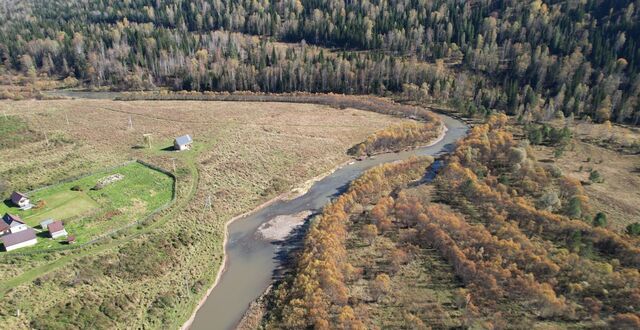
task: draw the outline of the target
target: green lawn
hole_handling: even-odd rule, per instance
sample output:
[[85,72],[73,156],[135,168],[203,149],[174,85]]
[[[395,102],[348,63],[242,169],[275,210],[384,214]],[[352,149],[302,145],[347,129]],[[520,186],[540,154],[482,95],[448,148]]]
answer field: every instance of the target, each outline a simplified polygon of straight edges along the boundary
[[[24,216],[23,220],[31,226],[36,226],[43,220],[47,219],[66,220],[75,217],[85,215],[100,208],[100,205],[96,202],[85,192],[77,192],[69,190],[70,191],[63,191],[41,198],[47,201],[47,206],[40,210],[33,211],[32,214]],[[24,214],[31,211],[23,212]]]
[[[74,181],[57,185],[29,194],[32,204],[37,205],[39,201],[44,201],[44,207],[24,211],[20,210],[7,201],[0,205],[0,213],[8,212],[20,216],[27,224],[38,229],[40,221],[50,218],[63,221],[68,233],[75,236],[78,242],[85,242],[101,235],[122,227],[144,217],[172,200],[173,179],[165,174],[149,168],[139,163],[131,163],[112,170],[100,172]],[[99,180],[113,174],[120,174],[124,176],[122,180],[114,182],[99,190],[92,189]],[[52,247],[52,239],[40,238],[38,244],[33,249]],[[72,187],[80,187],[80,191],[73,191]]]

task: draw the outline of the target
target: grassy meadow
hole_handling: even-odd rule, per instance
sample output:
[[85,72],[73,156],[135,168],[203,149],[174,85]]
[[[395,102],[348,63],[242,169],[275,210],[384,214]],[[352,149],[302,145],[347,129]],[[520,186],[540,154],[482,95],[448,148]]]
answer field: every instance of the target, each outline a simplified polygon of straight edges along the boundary
[[[0,309],[0,322],[13,329],[48,328],[176,328],[186,320],[215,277],[222,259],[222,243],[224,222],[348,160],[346,150],[372,133],[404,120],[389,116],[349,108],[337,109],[320,105],[279,103],[174,101],[137,101],[77,100],[0,102],[0,120],[3,112],[22,121],[42,139],[0,148],[0,191],[5,199],[12,190],[28,191],[68,178],[114,166],[133,158],[140,159],[173,172],[177,176],[176,204],[152,218],[83,249],[25,256],[9,254],[0,260],[0,302],[12,308]],[[195,141],[193,150],[183,152],[169,151],[173,137],[189,133]],[[110,193],[106,188],[95,192],[86,189],[82,192],[100,207],[105,200],[99,194]],[[123,206],[128,209],[141,203],[151,209],[153,201],[142,199]],[[144,148],[143,134],[151,134],[151,148]],[[111,200],[130,199],[132,195],[118,195],[114,190]],[[209,211],[202,207],[210,196],[213,206]],[[67,187],[61,190],[60,203],[64,203]],[[165,193],[156,188],[157,197]],[[98,225],[90,230],[103,231]]]
[[[101,171],[79,179],[64,183],[58,184],[36,191],[29,195],[34,208],[24,211],[15,207],[7,200],[0,207],[0,214],[9,213],[18,215],[30,226],[38,230],[40,222],[47,219],[61,220],[65,224],[65,228],[69,234],[75,236],[77,243],[83,243],[139,220],[171,201],[173,188],[173,179],[167,175],[135,162],[111,170]],[[114,174],[124,175],[123,179],[112,183],[99,190],[93,189],[100,180]],[[37,245],[31,248],[19,250],[23,252],[58,246],[42,234],[42,238]],[[57,239],[58,243],[64,239]]]

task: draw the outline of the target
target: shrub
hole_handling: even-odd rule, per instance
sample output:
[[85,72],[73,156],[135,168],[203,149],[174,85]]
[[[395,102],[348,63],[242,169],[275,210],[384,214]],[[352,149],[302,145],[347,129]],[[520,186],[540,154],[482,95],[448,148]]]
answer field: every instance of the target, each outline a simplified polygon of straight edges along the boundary
[[640,236],[640,222],[636,222],[636,223],[631,224],[626,227],[626,232],[630,235],[636,236]]
[[566,213],[569,217],[574,218],[580,218],[582,214],[582,204],[581,200],[577,197],[573,197],[570,201],[567,208]]
[[391,281],[390,277],[386,274],[382,273],[377,275],[375,279],[371,282],[370,287],[370,292],[373,299],[377,301],[384,295],[391,291]]
[[604,180],[601,175],[597,170],[592,170],[589,176],[589,180],[594,183],[599,183],[604,182]]
[[606,214],[602,212],[598,212],[594,218],[593,223],[594,226],[597,227],[605,227],[607,224],[607,219]]
[[561,207],[561,201],[559,198],[557,193],[553,191],[551,191],[546,193],[538,200],[539,208],[546,210],[552,211],[557,209]]
[[46,201],[42,200],[39,200],[34,207],[34,209],[41,209],[45,207],[46,207]]
[[559,178],[563,176],[562,170],[557,166],[555,165],[550,165],[548,169],[551,175],[555,178]]
[[377,237],[378,233],[377,227],[375,225],[369,224],[370,225],[365,225],[362,230],[362,235],[364,239],[366,239],[370,246],[374,242],[376,237]]
[[83,191],[83,188],[81,186],[77,185],[74,186],[70,188],[72,189],[70,190],[75,191]]

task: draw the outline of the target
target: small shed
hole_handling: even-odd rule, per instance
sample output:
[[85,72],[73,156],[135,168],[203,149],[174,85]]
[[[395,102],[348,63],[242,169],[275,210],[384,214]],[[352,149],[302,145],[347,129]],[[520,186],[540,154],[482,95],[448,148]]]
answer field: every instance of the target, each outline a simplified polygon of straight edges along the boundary
[[35,231],[31,228],[26,228],[28,229],[22,231],[3,236],[1,237],[4,247],[6,251],[10,251],[21,248],[31,246],[37,244],[37,240]]
[[179,151],[192,149],[191,148],[193,141],[190,135],[182,135],[184,136],[177,137],[174,141],[174,149]]
[[2,217],[2,221],[0,223],[0,236],[10,234],[16,233],[25,230],[29,228],[18,216],[7,213]]
[[66,243],[69,244],[75,244],[76,240],[75,236],[71,235],[70,234],[67,238]]
[[62,222],[60,221],[55,221],[51,223],[50,223],[47,227],[49,231],[50,237],[54,239],[60,237],[67,236],[68,234],[65,229]]
[[32,205],[29,198],[25,194],[15,191],[14,191],[11,196],[10,198],[12,203],[17,206],[23,210],[27,210],[32,208]]
[[46,230],[47,230],[47,226],[55,221],[54,219],[47,219],[42,221],[41,220],[40,225],[41,229]]

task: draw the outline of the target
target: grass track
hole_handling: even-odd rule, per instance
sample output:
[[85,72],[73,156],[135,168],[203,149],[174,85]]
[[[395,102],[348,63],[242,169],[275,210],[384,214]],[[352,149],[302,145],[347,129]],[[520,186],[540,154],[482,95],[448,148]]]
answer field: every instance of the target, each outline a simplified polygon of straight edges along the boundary
[[36,279],[41,276],[58,269],[70,262],[88,256],[98,254],[131,241],[141,235],[149,232],[165,223],[174,216],[176,212],[184,207],[194,196],[199,182],[199,174],[192,158],[187,163],[191,184],[187,195],[183,198],[177,197],[178,200],[170,210],[159,219],[148,226],[140,228],[134,228],[135,232],[121,239],[104,244],[99,244],[91,245],[84,250],[76,251],[71,255],[64,256],[52,262],[32,269],[10,279],[0,282],[0,298],[4,297],[7,292],[13,288]]

